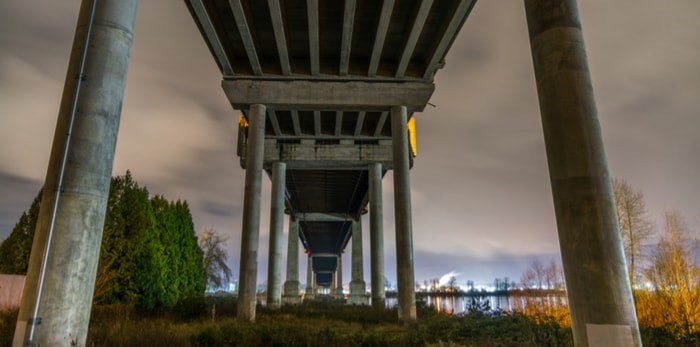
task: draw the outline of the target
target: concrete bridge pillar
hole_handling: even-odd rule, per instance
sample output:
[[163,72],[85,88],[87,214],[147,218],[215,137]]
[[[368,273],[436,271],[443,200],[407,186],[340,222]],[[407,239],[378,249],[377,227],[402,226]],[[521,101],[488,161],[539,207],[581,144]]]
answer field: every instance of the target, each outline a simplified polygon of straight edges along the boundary
[[313,260],[312,255],[309,254],[307,258],[307,276],[305,292],[305,300],[308,299],[313,299],[314,297],[314,280],[315,276],[313,274],[313,269],[312,262],[313,264],[312,258]]
[[409,148],[407,122],[407,108],[403,106],[394,106],[391,110],[391,123],[393,144],[395,216],[397,265],[398,304],[399,320],[405,323],[415,321],[417,317],[416,312],[414,278],[412,235],[411,195],[410,196]]
[[286,281],[284,285],[284,294],[282,298],[283,304],[298,304],[301,302],[299,292],[300,292],[299,271],[299,262],[298,258],[299,250],[299,222],[290,216],[289,225],[288,242],[287,265]]
[[366,293],[366,284],[363,278],[363,266],[362,237],[361,218],[352,222],[352,265],[351,272],[352,278],[350,284],[350,292],[348,302],[349,304],[362,305],[366,305],[369,303]]
[[641,342],[630,283],[625,262],[610,179],[606,161],[578,12],[576,0],[525,0],[526,11],[544,133],[562,257],[565,273],[575,346],[640,346]]
[[281,299],[282,295],[281,288],[282,254],[283,243],[284,209],[286,182],[286,163],[278,161],[272,164],[272,173],[270,229],[268,260],[268,270],[267,305],[272,309],[281,307]]
[[96,2],[85,0],[81,5],[48,167],[31,255],[13,342],[13,346],[85,346],[112,170],[114,154],[138,3],[138,0],[105,0]]
[[342,299],[343,297],[343,281],[342,254],[341,252],[338,256],[337,264],[336,277],[336,287],[335,291],[336,297]]
[[244,198],[240,265],[239,276],[238,315],[239,319],[251,321],[255,321],[256,305],[257,257],[259,238],[261,189],[265,128],[265,122],[266,106],[259,104],[252,104],[248,113],[249,122],[248,133]]
[[382,189],[382,170],[381,163],[374,163],[369,165],[369,191],[370,213],[370,250],[371,272],[371,290],[372,306],[376,308],[385,308],[384,257],[383,230],[383,212]]

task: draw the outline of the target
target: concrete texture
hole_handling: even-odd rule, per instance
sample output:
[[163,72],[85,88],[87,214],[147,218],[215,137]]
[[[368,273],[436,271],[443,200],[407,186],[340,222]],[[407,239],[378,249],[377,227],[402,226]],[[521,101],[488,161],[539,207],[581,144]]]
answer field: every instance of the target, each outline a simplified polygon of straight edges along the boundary
[[286,282],[284,284],[284,291],[282,299],[282,304],[299,304],[301,301],[300,295],[299,268],[299,262],[298,258],[299,250],[299,221],[294,219],[290,218],[289,223],[288,241],[287,262]]
[[304,299],[306,300],[313,299],[314,297],[314,279],[312,265],[312,257],[310,254],[307,258],[307,275],[305,291]]
[[[641,346],[639,331],[620,235],[612,190],[588,66],[576,0],[526,0],[525,4],[547,153],[560,244],[572,321],[575,346],[591,346],[603,336],[610,341],[629,341],[628,345]],[[588,335],[592,330],[596,336]]]
[[0,275],[0,310],[15,308],[19,308],[23,289],[24,287],[26,276],[18,275]]
[[342,299],[344,297],[343,288],[343,272],[342,257],[342,253],[338,255],[338,264],[336,272],[336,279],[335,296]]
[[370,248],[371,282],[371,290],[372,306],[376,308],[381,308],[385,307],[384,258],[383,215],[382,186],[382,167],[380,163],[373,163],[368,166],[369,182],[370,226]]
[[[87,50],[82,78],[78,79],[93,1],[85,0],[81,6],[48,167],[37,226],[13,344],[15,346],[35,345],[50,346],[85,345],[109,189],[115,148],[138,1],[134,0],[107,0],[96,2],[92,32]],[[71,123],[74,104],[76,116]],[[46,273],[42,281],[42,267]]]
[[385,111],[391,105],[405,105],[413,111],[422,111],[432,95],[435,87],[432,83],[416,82],[406,82],[400,83],[382,82],[378,83],[354,81],[350,82],[336,82],[304,81],[300,80],[290,81],[246,80],[223,80],[222,86],[231,104],[238,109],[247,109],[250,104],[262,103],[278,109],[319,110],[344,110]]
[[282,261],[283,243],[284,211],[286,179],[286,164],[283,162],[275,162],[272,166],[272,173],[271,178],[272,182],[271,197],[270,232],[268,258],[268,267],[267,306],[271,308],[280,308],[282,295],[281,286]]
[[255,321],[256,303],[257,257],[259,238],[261,189],[265,126],[265,105],[255,104],[250,107],[249,116],[248,141],[246,149],[247,153],[242,229],[241,254],[239,277],[238,312],[238,319]]
[[413,258],[412,233],[412,220],[410,186],[409,157],[409,148],[407,124],[407,110],[405,106],[396,106],[391,109],[392,136],[394,143],[393,153],[394,161],[394,184],[396,243],[397,263],[398,305],[399,320],[405,323],[415,321],[417,317],[416,313]]
[[361,220],[354,220],[352,226],[352,239],[351,275],[350,290],[348,301],[349,304],[361,305],[365,305],[369,304],[369,298],[366,292],[366,284],[363,277],[364,273],[363,260],[363,256],[362,227]]

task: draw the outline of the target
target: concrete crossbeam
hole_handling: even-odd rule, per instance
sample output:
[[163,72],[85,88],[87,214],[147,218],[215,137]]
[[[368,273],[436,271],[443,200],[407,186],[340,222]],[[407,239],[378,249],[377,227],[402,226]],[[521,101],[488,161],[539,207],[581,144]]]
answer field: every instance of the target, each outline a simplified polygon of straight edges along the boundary
[[[343,141],[336,145],[316,145],[314,141],[302,141],[298,144],[279,143],[274,139],[267,139],[265,143],[264,158],[264,169],[269,170],[274,162],[281,161],[286,162],[288,170],[311,169],[352,169],[365,170],[368,165],[376,162],[381,163],[384,169],[393,169],[392,140],[378,140],[376,145],[356,144],[352,141]],[[241,155],[241,166],[245,169],[246,155]],[[242,144],[241,154],[245,152],[246,144]]]
[[[300,221],[311,222],[344,222],[354,220],[354,218],[348,214],[344,213],[331,213],[313,212],[311,213],[295,213],[294,218]],[[321,255],[319,254],[315,254],[316,256]]]
[[263,103],[272,108],[298,110],[387,111],[394,105],[405,105],[410,112],[423,110],[431,97],[435,87],[433,83],[415,82],[396,83],[390,82],[340,82],[326,81],[322,82],[302,81],[238,80],[224,80],[221,85],[232,106],[237,109],[248,109],[250,105]]

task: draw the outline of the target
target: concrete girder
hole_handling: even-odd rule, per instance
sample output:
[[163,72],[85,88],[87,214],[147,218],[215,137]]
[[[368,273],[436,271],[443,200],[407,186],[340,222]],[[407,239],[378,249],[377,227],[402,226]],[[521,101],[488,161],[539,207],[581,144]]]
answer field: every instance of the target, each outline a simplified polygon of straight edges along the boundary
[[320,60],[319,23],[318,4],[318,0],[307,0],[307,12],[309,40],[309,53],[311,73],[313,75],[320,75]]
[[386,82],[334,82],[330,81],[318,82],[298,80],[290,81],[252,80],[240,80],[223,80],[222,85],[224,91],[234,108],[243,110],[248,109],[250,105],[264,103],[269,107],[281,109],[302,110],[383,111],[389,111],[393,105],[404,105],[410,112],[423,110],[431,97],[435,87],[433,83],[413,82],[396,83]]
[[200,25],[207,42],[212,51],[221,70],[223,75],[231,75],[235,72],[232,67],[228,56],[211,21],[210,17],[203,3],[203,0],[187,0],[193,10],[193,14],[197,21]]
[[354,217],[349,214],[343,213],[332,213],[316,212],[306,213],[303,212],[299,213],[295,213],[294,218],[300,221],[315,222],[340,222],[351,221],[355,220]]
[[287,47],[285,31],[280,4],[280,0],[268,0],[268,5],[272,22],[276,44],[277,49],[279,56],[280,64],[283,75],[287,76],[291,76],[291,69]]
[[376,33],[373,47],[368,70],[368,76],[373,77],[377,76],[377,72],[388,30],[394,5],[395,0],[384,0],[382,6],[380,17]]
[[233,13],[236,24],[249,61],[254,74],[259,76],[263,74],[262,70],[255,47],[255,46],[247,20],[240,0],[228,0]]
[[353,23],[354,25],[355,10],[356,0],[345,0],[343,27],[341,41],[341,47],[340,62],[339,73],[342,77],[348,74],[350,58],[350,54],[352,43]]
[[[400,58],[395,77],[400,78],[404,76],[409,62],[413,54],[420,35],[422,31],[434,0],[422,0],[418,12],[414,21],[409,35]],[[400,106],[404,104],[396,104]]]
[[444,63],[443,59],[452,43],[455,39],[459,31],[476,3],[476,0],[460,0],[458,7],[438,45],[431,57],[429,61],[425,72],[423,78],[427,80],[432,79],[437,69],[441,68]]

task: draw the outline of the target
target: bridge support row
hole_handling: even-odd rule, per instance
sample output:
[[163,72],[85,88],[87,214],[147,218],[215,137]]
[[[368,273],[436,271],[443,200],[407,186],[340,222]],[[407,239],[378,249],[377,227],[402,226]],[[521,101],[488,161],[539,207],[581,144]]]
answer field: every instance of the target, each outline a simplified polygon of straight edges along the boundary
[[[85,0],[81,8],[46,180],[29,267],[13,345],[84,345],[86,337],[115,145],[137,4],[138,0],[107,0],[95,2]],[[580,346],[607,345],[640,346],[641,341],[615,213],[615,208],[575,0],[525,0],[529,31],[542,117],[552,189],[571,312],[575,345]],[[241,319],[254,320],[260,209],[260,195],[266,106],[254,103],[250,108],[241,253],[238,315]],[[394,170],[399,314],[402,322],[416,319],[415,310],[408,141],[406,137],[406,106],[396,106],[391,109],[394,146]],[[380,226],[372,228],[372,259],[380,263]],[[380,270],[373,265],[372,277],[373,287],[382,281],[376,279]],[[307,283],[313,283],[312,269],[309,265]],[[78,93],[81,82],[84,86],[80,99]]]

